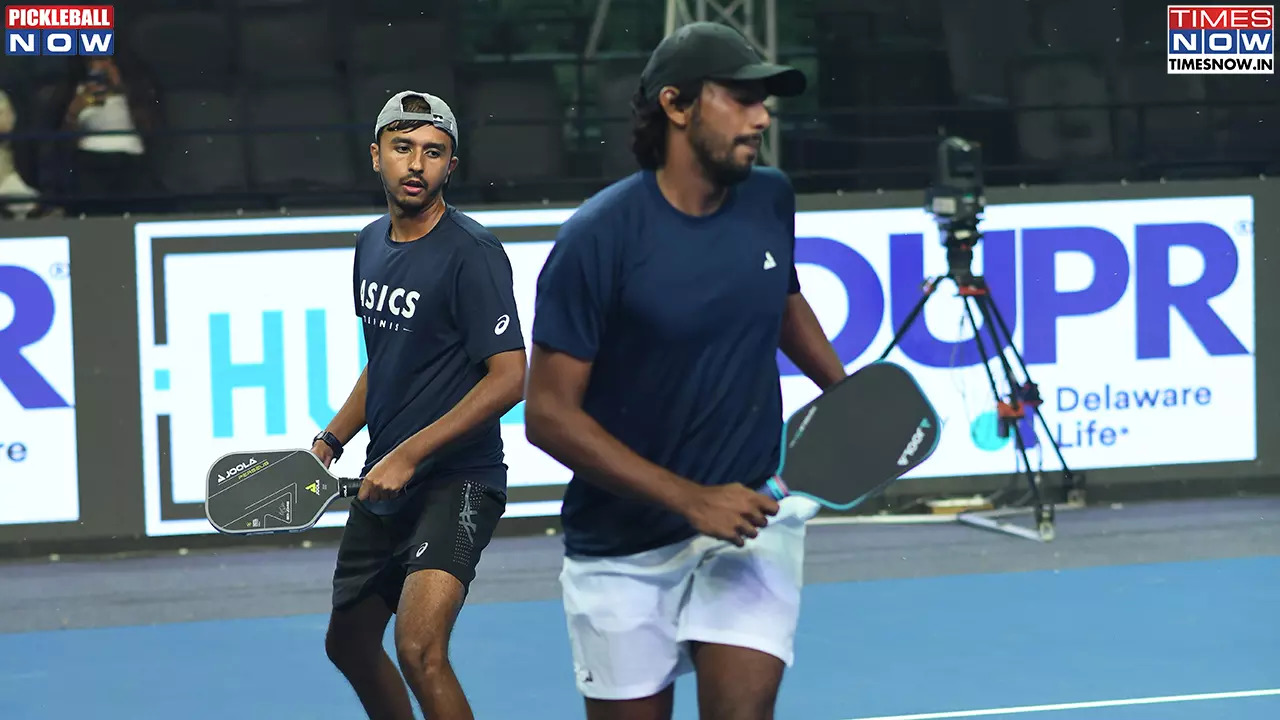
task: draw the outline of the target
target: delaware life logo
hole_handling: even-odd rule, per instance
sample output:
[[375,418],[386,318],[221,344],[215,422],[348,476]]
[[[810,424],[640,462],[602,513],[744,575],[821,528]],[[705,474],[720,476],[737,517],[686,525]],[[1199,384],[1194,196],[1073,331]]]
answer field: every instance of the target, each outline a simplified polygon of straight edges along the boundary
[[1190,6],[1170,5],[1167,10],[1168,47],[1167,74],[1274,74],[1274,7],[1269,5]]
[[82,6],[70,5],[66,6],[5,6],[5,54],[12,56],[114,56],[114,6]]

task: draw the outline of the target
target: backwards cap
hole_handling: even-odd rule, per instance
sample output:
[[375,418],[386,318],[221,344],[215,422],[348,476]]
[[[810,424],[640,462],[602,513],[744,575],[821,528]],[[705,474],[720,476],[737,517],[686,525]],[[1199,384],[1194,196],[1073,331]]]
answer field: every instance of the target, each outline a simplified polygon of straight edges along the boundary
[[[454,114],[447,104],[440,98],[427,93],[415,91],[402,91],[389,98],[379,113],[374,128],[374,139],[376,143],[380,130],[393,122],[402,121],[423,121],[438,128],[450,136],[454,144],[454,150],[456,154],[459,142],[457,124]],[[403,104],[405,98],[414,96],[419,97],[427,103],[428,112],[412,112],[404,109]]]

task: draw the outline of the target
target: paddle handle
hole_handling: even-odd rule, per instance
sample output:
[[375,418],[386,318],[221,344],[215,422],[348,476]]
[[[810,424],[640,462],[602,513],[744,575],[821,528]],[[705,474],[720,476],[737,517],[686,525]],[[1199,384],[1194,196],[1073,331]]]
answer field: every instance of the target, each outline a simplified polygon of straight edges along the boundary
[[[357,496],[360,487],[362,483],[362,478],[338,478],[339,492],[339,496],[345,498],[352,498]],[[419,463],[415,469],[415,473],[421,473],[433,467],[437,459],[433,456],[426,459]],[[402,494],[405,489],[401,489]]]
[[765,493],[777,501],[780,501],[790,495],[789,490],[781,477],[775,475],[768,480],[763,487]]

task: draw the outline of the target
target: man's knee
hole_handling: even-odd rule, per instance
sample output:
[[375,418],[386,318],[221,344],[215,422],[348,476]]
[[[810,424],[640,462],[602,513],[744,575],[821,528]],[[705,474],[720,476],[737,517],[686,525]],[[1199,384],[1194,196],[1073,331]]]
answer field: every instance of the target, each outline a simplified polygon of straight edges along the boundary
[[345,675],[375,667],[377,656],[383,652],[382,638],[391,613],[381,599],[373,597],[348,610],[334,611],[331,615],[325,638],[325,649],[327,657]]
[[376,638],[348,626],[335,626],[331,624],[325,636],[325,651],[330,662],[345,674],[365,668],[372,667],[378,652],[382,649]]
[[436,635],[404,637],[396,637],[396,646],[398,661],[402,671],[405,675],[424,679],[430,684],[431,679],[446,671],[449,665],[447,640]]
[[401,669],[406,675],[429,679],[448,668],[448,645],[454,622],[463,602],[464,590],[460,582],[450,574],[437,570],[422,570],[409,575],[401,601],[395,636],[395,645]]

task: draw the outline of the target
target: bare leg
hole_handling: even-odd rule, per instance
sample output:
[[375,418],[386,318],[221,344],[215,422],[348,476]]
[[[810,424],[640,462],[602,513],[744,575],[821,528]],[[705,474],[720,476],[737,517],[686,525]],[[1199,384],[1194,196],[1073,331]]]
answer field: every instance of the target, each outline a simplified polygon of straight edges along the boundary
[[674,683],[658,693],[649,697],[631,700],[613,701],[586,699],[586,712],[587,720],[670,720],[673,712]]
[[692,643],[692,654],[696,671],[701,720],[773,720],[777,695],[785,667],[783,661],[771,655],[742,647],[701,643]]
[[426,717],[432,720],[473,720],[474,716],[448,658],[448,648],[453,626],[464,599],[463,585],[454,577],[444,571],[425,569],[411,573],[406,580],[397,614],[395,640],[400,666]]
[[376,595],[369,597],[349,610],[332,612],[326,638],[326,652],[331,661],[348,680],[361,702],[370,720],[414,720],[405,683],[383,646],[383,638],[391,613],[384,600]]

